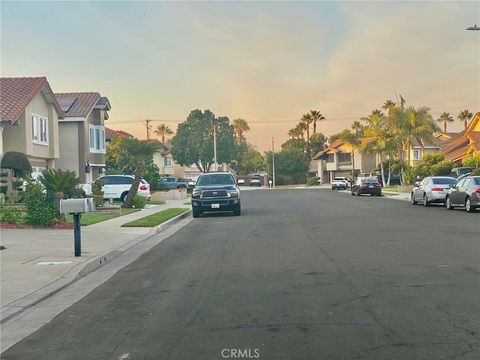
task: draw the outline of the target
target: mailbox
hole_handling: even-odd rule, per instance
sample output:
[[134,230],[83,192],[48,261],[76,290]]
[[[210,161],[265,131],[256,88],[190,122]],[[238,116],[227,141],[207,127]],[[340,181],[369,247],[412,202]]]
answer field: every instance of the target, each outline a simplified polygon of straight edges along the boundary
[[84,198],[80,199],[62,199],[60,202],[60,213],[65,214],[78,214],[82,213],[95,211],[95,204],[92,198]]
[[74,252],[76,257],[81,255],[81,235],[80,224],[81,226],[80,217],[82,213],[95,211],[95,203],[92,198],[83,198],[81,199],[64,199],[60,200],[60,213],[65,214],[73,214],[74,224]]

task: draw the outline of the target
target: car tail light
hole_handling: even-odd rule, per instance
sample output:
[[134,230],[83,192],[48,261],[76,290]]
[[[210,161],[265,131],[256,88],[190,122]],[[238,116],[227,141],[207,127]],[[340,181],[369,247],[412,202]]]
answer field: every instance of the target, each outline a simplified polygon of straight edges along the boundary
[[445,190],[442,188],[432,188],[432,191],[437,192],[441,192]]
[[139,189],[142,190],[147,190],[147,186],[145,185],[140,185]]
[[478,188],[473,192],[480,194],[480,188]]

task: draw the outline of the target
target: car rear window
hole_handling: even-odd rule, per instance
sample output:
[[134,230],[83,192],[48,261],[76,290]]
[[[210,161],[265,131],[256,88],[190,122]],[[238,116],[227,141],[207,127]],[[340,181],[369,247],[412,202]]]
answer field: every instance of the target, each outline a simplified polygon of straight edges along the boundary
[[440,185],[443,184],[448,184],[448,185],[452,184],[456,184],[456,179],[452,178],[432,178],[433,185],[434,184]]
[[475,182],[475,184],[480,185],[480,177],[475,177],[473,178]]
[[213,174],[209,175],[206,175],[200,176],[197,182],[198,187],[199,186],[218,185],[234,185],[235,183],[233,176],[229,174]]
[[334,181],[345,181],[345,178],[334,178]]
[[379,184],[379,182],[377,180],[373,179],[366,179],[362,180],[362,183],[375,184]]

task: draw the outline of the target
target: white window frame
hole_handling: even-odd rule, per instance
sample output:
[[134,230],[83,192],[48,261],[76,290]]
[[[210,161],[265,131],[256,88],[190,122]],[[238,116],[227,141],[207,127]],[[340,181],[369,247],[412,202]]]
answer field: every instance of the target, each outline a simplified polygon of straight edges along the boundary
[[164,167],[171,167],[172,165],[172,158],[170,157],[165,157],[164,160]]
[[418,149],[413,149],[413,155],[412,153],[413,160],[418,161],[422,160],[421,159],[421,157],[420,150]]
[[48,121],[48,117],[43,116],[35,114],[32,114],[32,142],[38,145],[49,146],[48,125],[49,125]]
[[98,125],[89,125],[89,148],[91,153],[106,153],[105,140],[105,130],[104,126]]

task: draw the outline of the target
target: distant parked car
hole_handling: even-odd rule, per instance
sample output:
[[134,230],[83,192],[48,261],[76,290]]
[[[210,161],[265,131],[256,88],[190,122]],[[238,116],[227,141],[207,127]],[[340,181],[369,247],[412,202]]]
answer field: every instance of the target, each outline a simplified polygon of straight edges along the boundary
[[445,201],[445,205],[447,209],[452,210],[456,207],[464,207],[469,212],[475,212],[476,208],[480,208],[480,176],[467,176],[457,182],[453,187],[449,189],[446,195]]
[[239,179],[238,178],[237,183],[239,186],[244,185],[245,185],[245,180],[243,179]]
[[456,184],[456,179],[452,177],[440,176],[428,176],[422,180],[419,184],[415,184],[415,185],[411,193],[411,200],[412,206],[420,202],[425,206],[429,206],[431,203],[444,203],[446,196],[447,192],[450,188]]
[[[126,197],[127,196],[135,177],[132,175],[105,175],[98,178],[93,182],[100,182],[103,184],[101,189],[104,193],[103,195],[104,199],[119,199],[124,202]],[[146,180],[142,178],[140,182],[137,194],[145,197],[149,200],[151,196],[150,191],[150,185]],[[81,186],[83,191],[84,190],[87,195],[92,195],[92,184],[85,184]]]
[[252,177],[250,181],[250,187],[255,186],[261,187],[261,180],[259,175],[256,175],[252,176]]
[[349,183],[346,177],[335,177],[332,181],[331,186],[332,190],[341,189],[345,190],[349,187]]
[[159,183],[160,187],[166,190],[181,189],[181,188],[186,189],[188,186],[188,182],[182,181],[175,177],[163,177],[159,179]]
[[453,168],[451,171],[452,176],[456,178],[460,177],[462,175],[470,174],[476,169],[473,167],[455,167],[457,168]]
[[358,178],[352,186],[351,190],[351,194],[359,196],[363,194],[369,194],[372,196],[381,196],[381,186],[377,179],[373,178]]

